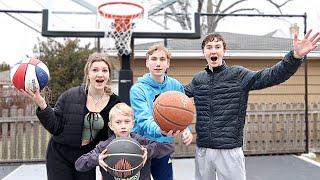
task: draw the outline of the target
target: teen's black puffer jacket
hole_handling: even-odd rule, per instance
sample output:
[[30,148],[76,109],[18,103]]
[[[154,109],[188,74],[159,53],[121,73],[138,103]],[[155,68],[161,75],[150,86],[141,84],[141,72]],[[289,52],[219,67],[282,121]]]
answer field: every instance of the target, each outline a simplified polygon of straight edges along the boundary
[[293,51],[291,51],[279,62],[270,68],[264,69],[260,71],[252,71],[240,66],[228,67],[223,61],[223,65],[213,69],[213,71],[209,70],[208,67],[203,71],[196,74],[190,84],[186,85],[185,88],[186,95],[194,98],[197,114],[196,128],[197,138],[196,142],[198,147],[217,149],[230,149],[243,146],[243,130],[245,122],[246,111],[249,91],[261,89],[273,86],[282,83],[291,77],[297,70],[302,60],[293,58]]

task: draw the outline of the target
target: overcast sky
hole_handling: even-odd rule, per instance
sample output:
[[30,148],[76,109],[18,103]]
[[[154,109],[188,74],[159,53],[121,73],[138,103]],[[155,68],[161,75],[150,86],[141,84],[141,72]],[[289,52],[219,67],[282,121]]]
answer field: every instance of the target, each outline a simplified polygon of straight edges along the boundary
[[[0,31],[0,63],[4,61],[12,65],[16,63],[24,57],[27,56],[34,56],[33,52],[33,48],[36,43],[37,45],[38,39],[44,40],[40,33],[33,30],[20,23],[4,13],[0,13],[1,30]],[[284,14],[302,14],[306,12],[308,16],[307,21],[308,29],[312,28],[316,31],[320,31],[320,0],[295,0],[292,2],[283,9]],[[47,4],[45,0],[0,0],[0,10],[42,10]],[[22,19],[26,21],[39,31],[41,31],[41,15],[24,15]],[[257,2],[257,8],[266,8],[265,6],[259,7],[259,2],[264,1],[262,0],[249,1],[252,2]],[[252,27],[248,28],[255,28],[254,23],[252,23]],[[15,14],[14,15],[20,18],[22,17]],[[275,10],[273,13],[277,13]],[[280,0],[277,2],[281,2]],[[25,17],[29,19],[25,19]],[[227,26],[224,27],[228,28]]]

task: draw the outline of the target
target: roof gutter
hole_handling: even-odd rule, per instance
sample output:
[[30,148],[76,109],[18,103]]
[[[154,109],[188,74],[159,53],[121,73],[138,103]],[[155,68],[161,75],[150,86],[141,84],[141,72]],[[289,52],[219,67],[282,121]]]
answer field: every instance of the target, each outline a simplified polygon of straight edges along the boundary
[[[289,51],[268,50],[227,50],[224,57],[226,59],[261,59],[278,58],[282,58]],[[203,58],[203,54],[201,50],[171,50],[171,56],[175,59],[196,59]],[[146,50],[134,50],[135,58],[145,58],[146,56]],[[320,51],[313,51],[308,54],[308,59],[319,59],[320,55]]]

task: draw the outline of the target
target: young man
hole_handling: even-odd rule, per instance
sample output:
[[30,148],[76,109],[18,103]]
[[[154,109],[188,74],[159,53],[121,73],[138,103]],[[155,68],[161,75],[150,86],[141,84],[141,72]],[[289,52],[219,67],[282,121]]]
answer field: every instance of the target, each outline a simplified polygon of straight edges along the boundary
[[155,158],[160,158],[167,155],[172,153],[174,150],[174,145],[167,143],[160,143],[153,141],[134,133],[130,133],[134,125],[133,111],[131,107],[124,103],[118,103],[110,110],[108,127],[113,131],[114,135],[107,140],[100,143],[94,149],[88,153],[83,155],[75,161],[75,166],[77,170],[83,172],[91,170],[99,165],[105,170],[101,170],[102,178],[105,180],[116,179],[120,178],[115,178],[110,174],[106,171],[107,165],[103,160],[108,156],[106,148],[111,141],[117,137],[130,137],[136,140],[144,147],[143,150],[145,152],[144,157],[144,166],[139,173],[132,177],[127,180],[151,180],[150,165],[151,162],[150,159]]
[[194,76],[190,84],[185,87],[186,96],[194,97],[197,113],[196,129],[197,137],[197,143],[195,159],[195,171],[196,180],[214,180],[217,174],[218,180],[246,180],[246,174],[244,156],[242,149],[243,143],[243,130],[245,123],[245,118],[249,91],[261,89],[273,86],[282,83],[291,77],[297,70],[300,66],[304,57],[312,50],[316,49],[316,44],[320,38],[318,33],[309,38],[311,31],[309,31],[302,41],[298,40],[296,34],[293,41],[294,50],[290,51],[282,60],[270,68],[259,71],[252,71],[240,66],[229,67],[223,59],[226,48],[226,43],[221,35],[217,34],[210,34],[203,39],[202,46],[202,50],[207,63],[206,69],[198,73]]
[[[130,90],[130,99],[131,105],[134,111],[135,122],[134,131],[135,132],[152,140],[159,142],[173,143],[174,137],[180,134],[180,132],[163,132],[153,119],[153,103],[158,95],[164,92],[172,90],[183,92],[185,91],[181,83],[167,75],[166,72],[170,65],[171,54],[162,44],[157,44],[149,48],[146,55],[146,66],[150,71],[142,77],[140,77]],[[159,159],[153,158],[151,164],[151,172],[154,180],[172,180],[173,176],[171,158],[169,155]],[[183,143],[187,145],[191,143],[193,137],[188,128],[182,132]]]

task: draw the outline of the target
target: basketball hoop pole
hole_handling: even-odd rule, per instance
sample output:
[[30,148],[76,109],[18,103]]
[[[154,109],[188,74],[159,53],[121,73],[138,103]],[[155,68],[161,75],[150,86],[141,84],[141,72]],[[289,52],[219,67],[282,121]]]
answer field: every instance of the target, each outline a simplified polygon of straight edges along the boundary
[[130,89],[133,84],[133,72],[131,68],[131,61],[133,58],[134,51],[133,47],[134,42],[134,38],[131,38],[130,45],[131,49],[132,49],[131,53],[127,55],[125,54],[121,55],[121,69],[119,70],[118,89],[118,94],[123,102],[128,103],[126,104],[130,105],[130,92],[129,94]]
[[130,54],[128,55],[123,54],[121,57],[121,68],[119,72],[118,91],[122,101],[130,105],[130,101],[129,92],[130,89],[133,84],[133,73],[130,67],[130,60],[131,56]]

